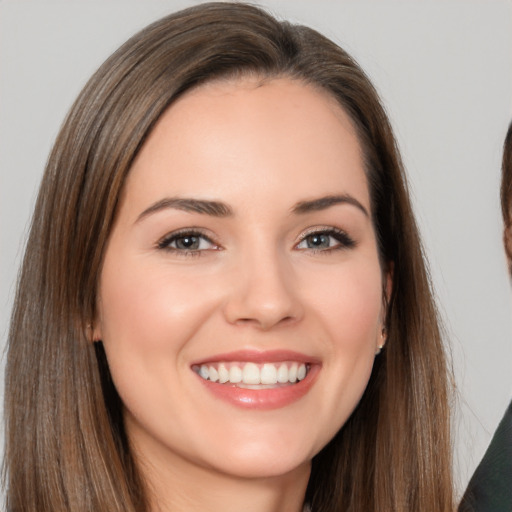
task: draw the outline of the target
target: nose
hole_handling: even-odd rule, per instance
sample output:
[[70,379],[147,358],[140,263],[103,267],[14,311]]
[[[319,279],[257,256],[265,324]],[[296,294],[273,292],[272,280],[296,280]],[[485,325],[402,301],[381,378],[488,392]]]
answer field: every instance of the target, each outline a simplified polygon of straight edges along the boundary
[[229,323],[237,325],[252,325],[262,330],[268,330],[278,325],[298,322],[303,317],[303,306],[296,288],[296,283],[290,263],[286,259],[275,254],[264,255],[260,253],[253,256],[240,263],[239,267],[232,275],[232,284],[230,288],[224,311],[226,319]]

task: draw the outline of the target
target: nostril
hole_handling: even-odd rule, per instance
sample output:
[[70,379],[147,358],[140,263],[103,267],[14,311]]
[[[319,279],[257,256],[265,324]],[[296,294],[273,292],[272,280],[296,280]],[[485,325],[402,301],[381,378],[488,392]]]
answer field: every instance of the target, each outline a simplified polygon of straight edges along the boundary
[[272,318],[268,317],[264,318],[240,318],[233,322],[237,325],[254,325],[261,329],[266,330],[279,325],[290,324],[296,320],[293,316],[289,315],[281,318]]
[[284,279],[285,273],[268,267],[268,271],[257,274],[238,276],[242,278],[235,282],[232,288],[228,290],[223,308],[226,320],[232,325],[247,326],[253,326],[265,330],[278,325],[288,325],[302,317],[303,313],[302,302],[292,281]]
[[255,319],[247,318],[238,318],[235,323],[244,324],[253,322],[257,322],[256,321]]

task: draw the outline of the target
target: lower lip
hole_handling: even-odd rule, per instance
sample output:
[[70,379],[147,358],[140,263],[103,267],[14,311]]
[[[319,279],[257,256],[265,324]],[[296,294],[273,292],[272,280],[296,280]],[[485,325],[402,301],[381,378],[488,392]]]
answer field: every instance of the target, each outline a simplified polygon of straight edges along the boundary
[[303,380],[291,385],[287,385],[274,388],[260,389],[253,389],[241,388],[234,385],[216,383],[197,376],[208,391],[218,398],[228,402],[240,408],[264,410],[278,409],[289,405],[295,402],[308,393],[315,381],[320,369],[319,365],[312,365],[307,375]]

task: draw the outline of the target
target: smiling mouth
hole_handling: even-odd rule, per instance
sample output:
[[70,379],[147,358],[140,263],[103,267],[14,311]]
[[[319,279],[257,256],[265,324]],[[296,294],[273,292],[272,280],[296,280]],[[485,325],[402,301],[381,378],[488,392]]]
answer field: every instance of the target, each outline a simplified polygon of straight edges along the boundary
[[270,363],[270,362],[258,364],[253,362],[218,362],[198,365],[194,365],[192,368],[201,378],[207,381],[249,389],[266,389],[274,387],[287,386],[296,384],[304,379],[308,375],[310,368],[310,364],[292,361],[284,361],[277,363]]

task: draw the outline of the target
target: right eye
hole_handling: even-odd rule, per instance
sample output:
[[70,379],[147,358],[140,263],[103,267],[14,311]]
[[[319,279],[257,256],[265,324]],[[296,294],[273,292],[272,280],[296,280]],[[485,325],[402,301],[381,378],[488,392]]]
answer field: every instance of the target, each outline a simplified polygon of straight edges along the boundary
[[182,231],[175,233],[171,233],[158,242],[158,248],[164,250],[186,255],[199,254],[203,251],[208,250],[215,250],[219,248],[211,239],[202,233],[197,231]]

